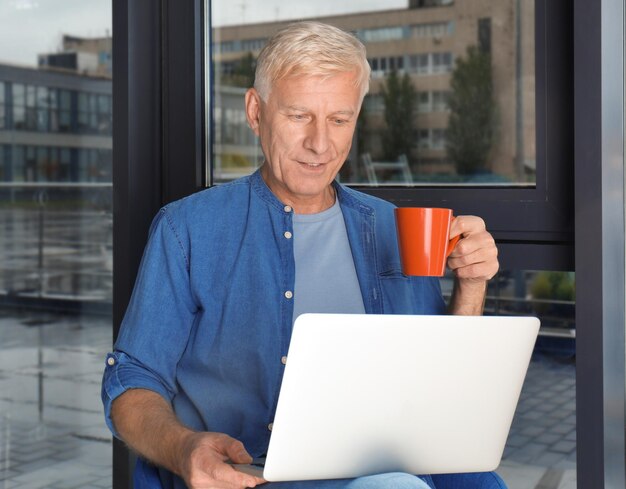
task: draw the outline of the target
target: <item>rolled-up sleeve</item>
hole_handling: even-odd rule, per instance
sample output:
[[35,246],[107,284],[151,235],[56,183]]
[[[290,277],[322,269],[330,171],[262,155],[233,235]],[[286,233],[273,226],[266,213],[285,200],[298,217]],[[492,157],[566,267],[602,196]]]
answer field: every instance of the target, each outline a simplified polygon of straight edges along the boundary
[[176,393],[176,367],[187,343],[197,308],[190,286],[189,269],[189,241],[179,222],[164,207],[153,221],[132,296],[121,326],[113,352],[107,354],[101,392],[106,421],[114,436],[118,436],[111,420],[110,412],[113,401],[128,389],[141,388],[156,392],[171,402]]
[[107,355],[101,394],[104,407],[106,424],[114,435],[119,438],[111,419],[111,406],[113,401],[128,389],[140,388],[154,391],[170,402],[174,396],[174,392],[167,388],[165,383],[159,377],[159,375],[125,353],[116,350]]

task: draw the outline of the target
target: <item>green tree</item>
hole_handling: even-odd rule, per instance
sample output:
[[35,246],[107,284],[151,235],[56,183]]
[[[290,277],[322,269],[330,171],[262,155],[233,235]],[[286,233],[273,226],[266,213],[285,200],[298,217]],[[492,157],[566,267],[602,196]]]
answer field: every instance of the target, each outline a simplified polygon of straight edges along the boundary
[[231,74],[222,74],[220,81],[222,85],[248,88],[252,87],[254,83],[256,64],[256,60],[251,52],[249,52],[237,61]]
[[493,96],[491,58],[489,54],[479,51],[476,47],[472,46],[468,48],[466,57],[458,59],[451,80],[451,92],[448,102],[450,110],[450,118],[446,136],[448,156],[455,164],[458,173],[462,175],[470,175],[486,169],[488,156],[493,144],[495,136],[496,114],[496,106]]
[[417,93],[410,79],[409,75],[405,73],[401,78],[395,70],[388,74],[381,88],[381,93],[384,103],[384,117],[386,126],[382,133],[382,142],[385,159],[395,160],[404,153],[411,162],[411,152],[415,144],[414,128],[415,108]]

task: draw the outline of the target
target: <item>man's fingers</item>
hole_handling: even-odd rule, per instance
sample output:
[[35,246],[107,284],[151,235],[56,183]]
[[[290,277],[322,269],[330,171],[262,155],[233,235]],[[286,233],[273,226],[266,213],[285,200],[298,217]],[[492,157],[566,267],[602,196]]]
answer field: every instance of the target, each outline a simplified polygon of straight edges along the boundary
[[486,230],[486,226],[484,220],[477,216],[457,216],[452,222],[450,229],[450,237],[452,238],[458,235],[466,236],[484,231]]
[[207,462],[203,468],[196,471],[188,481],[188,486],[192,489],[243,489],[249,487],[255,487],[264,482],[263,480],[237,471],[231,466],[219,460],[212,460]]
[[226,440],[223,447],[224,452],[232,462],[237,463],[251,463],[253,459],[250,455],[245,449],[244,445],[240,441],[231,438]]
[[265,481],[250,475],[237,471],[225,461],[230,460],[236,463],[251,463],[252,459],[241,442],[223,433],[194,433],[191,445],[188,470],[185,477],[188,487],[195,489],[243,489],[247,487],[255,487]]
[[468,255],[464,255],[457,257],[450,256],[448,260],[448,266],[455,274],[459,278],[489,280],[496,274],[499,268],[499,264],[497,258],[497,247],[487,249],[480,249]]
[[235,485],[237,487],[254,487],[257,485],[258,481],[256,477],[237,471],[231,466],[223,462],[220,462],[212,467],[210,474],[215,480]]

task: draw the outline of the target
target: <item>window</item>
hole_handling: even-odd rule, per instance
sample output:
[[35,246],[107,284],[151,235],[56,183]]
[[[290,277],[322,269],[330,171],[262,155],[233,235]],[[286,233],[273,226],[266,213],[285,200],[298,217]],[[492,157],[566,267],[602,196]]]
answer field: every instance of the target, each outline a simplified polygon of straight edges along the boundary
[[[526,38],[533,33],[535,19],[533,2],[517,11],[512,0],[501,3],[491,2],[473,4],[465,10],[459,3],[447,2],[448,8],[438,10],[436,19],[425,23],[420,7],[444,5],[440,2],[419,2],[407,8],[386,9],[375,13],[377,27],[371,27],[372,12],[362,11],[355,2],[351,13],[330,18],[320,6],[319,14],[323,20],[355,32],[372,55],[368,59],[372,72],[371,96],[378,96],[391,72],[407,73],[414,88],[416,113],[429,116],[414,117],[407,124],[413,126],[414,132],[423,136],[405,145],[414,182],[441,182],[446,180],[455,184],[467,181],[492,185],[534,185],[536,177],[536,139],[534,38]],[[220,100],[227,100],[219,93],[233,86],[246,88],[253,77],[237,78],[238,63],[232,59],[232,53],[244,47],[251,48],[265,24],[253,20],[251,8],[244,23],[235,13],[225,26],[217,25],[211,33],[217,41],[212,60],[216,72],[223,75],[215,86],[214,109],[218,113]],[[375,142],[386,131],[392,131],[377,114],[385,111],[379,99],[371,98],[365,105],[365,116],[360,119],[365,128],[360,133],[342,176],[342,182],[364,185],[370,184],[358,153],[369,153],[374,161],[395,160],[399,155],[383,154],[383,147]],[[457,134],[465,127],[473,127],[479,119],[484,127],[480,130],[489,140],[487,148],[482,148],[472,168],[464,166],[463,155],[474,153],[477,139],[462,140]],[[240,134],[225,117],[211,149],[226,150],[226,145],[233,145],[234,133]],[[247,168],[255,168],[258,161],[258,148],[252,152],[247,148],[231,149],[228,154],[252,155]],[[441,158],[441,165],[419,165],[425,156],[418,150],[425,147],[438,153],[427,158]],[[500,27],[512,23],[510,15],[519,15],[525,28],[518,37],[511,29]],[[219,1],[212,4],[214,15],[231,8]],[[211,175],[222,182],[221,171],[214,167]],[[285,20],[271,24],[274,30],[285,24]],[[214,162],[230,160],[215,154]],[[235,122],[245,133],[246,122]],[[416,39],[415,43],[397,42],[403,39]],[[295,18],[307,17],[294,9]],[[428,168],[434,169],[432,175],[425,174]],[[445,126],[451,122],[456,126],[451,129]],[[405,23],[397,23],[400,16]],[[476,88],[466,89],[470,83]],[[453,148],[461,148],[452,155]]]
[[37,110],[37,130],[40,132],[44,132],[48,131],[49,125],[49,116],[50,100],[48,88],[43,86],[36,87],[37,93],[37,98],[36,102]]
[[25,129],[26,125],[26,118],[25,105],[26,101],[25,86],[21,84],[13,83],[12,88],[13,119],[13,128],[18,129]]
[[250,39],[241,41],[241,51],[246,52],[251,52],[260,51],[266,43],[266,39]]
[[[0,435],[0,487],[111,487],[111,436],[103,425],[98,395],[102,369],[98,367],[110,347],[112,331],[112,198],[111,159],[112,139],[110,129],[112,82],[111,77],[111,1],[94,0],[41,2],[20,1],[2,3],[2,42],[0,46],[0,230]],[[78,92],[93,94],[93,99],[86,101],[84,125],[91,132],[88,138],[77,127]],[[92,153],[92,173],[79,171],[80,152]],[[55,62],[67,62],[65,69],[49,66]]]
[[71,101],[72,93],[68,90],[59,90],[59,132],[70,132],[72,129],[72,125],[71,116],[72,112]]
[[370,43],[382,42],[402,39],[406,37],[404,28],[401,26],[394,26],[392,27],[358,30],[356,34],[363,42]]
[[77,115],[78,129],[82,133],[106,135],[111,134],[111,109],[110,96],[91,93],[78,92],[78,111]]
[[434,38],[439,39],[452,34],[452,22],[439,22],[441,23],[436,23],[418,24],[411,26],[411,30],[413,37],[418,38]]
[[432,110],[435,112],[443,112],[449,110],[448,103],[449,91],[433,91],[432,94]]
[[447,73],[452,71],[452,57],[451,53],[434,53],[431,55],[432,63],[432,74]]
[[478,20],[478,45],[480,50],[485,53],[491,53],[491,18],[483,18]]
[[445,149],[446,133],[446,129],[432,129],[432,140],[431,147],[434,149],[441,150]]
[[418,93],[417,102],[417,109],[419,113],[442,112],[446,112],[448,109],[448,102],[447,104],[448,95],[448,91],[423,91]]

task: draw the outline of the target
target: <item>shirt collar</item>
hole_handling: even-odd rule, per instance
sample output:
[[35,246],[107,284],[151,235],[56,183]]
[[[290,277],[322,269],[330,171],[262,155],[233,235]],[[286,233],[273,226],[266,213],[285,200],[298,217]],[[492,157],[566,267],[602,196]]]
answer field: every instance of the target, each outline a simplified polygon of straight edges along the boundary
[[[347,206],[367,214],[373,214],[373,209],[358,198],[358,194],[352,190],[334,181],[332,184],[336,192],[336,197],[342,207]],[[285,204],[280,201],[269,188],[262,177],[260,167],[250,177],[250,184],[259,197],[269,205],[281,211],[285,211]]]

